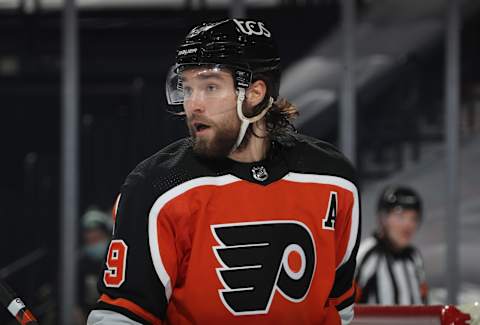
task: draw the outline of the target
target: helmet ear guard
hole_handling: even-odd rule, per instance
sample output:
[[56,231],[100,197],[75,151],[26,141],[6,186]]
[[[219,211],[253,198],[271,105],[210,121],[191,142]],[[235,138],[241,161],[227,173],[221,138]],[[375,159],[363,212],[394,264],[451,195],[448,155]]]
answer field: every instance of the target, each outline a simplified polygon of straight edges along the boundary
[[250,85],[252,81],[252,72],[247,70],[245,70],[235,69],[234,74],[234,78],[235,84],[238,88],[242,88],[247,89]]

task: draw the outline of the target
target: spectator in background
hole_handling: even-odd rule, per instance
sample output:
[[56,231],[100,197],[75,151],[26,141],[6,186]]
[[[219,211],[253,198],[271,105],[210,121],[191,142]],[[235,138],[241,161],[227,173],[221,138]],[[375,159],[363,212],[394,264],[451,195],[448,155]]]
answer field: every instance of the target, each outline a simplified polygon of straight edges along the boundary
[[378,218],[378,228],[373,235],[362,242],[357,257],[357,267],[355,279],[356,283],[356,301],[359,303],[397,305],[425,304],[427,297],[427,289],[422,257],[419,252],[412,244],[413,238],[420,224],[422,216],[422,207],[421,200],[418,194],[410,188],[401,186],[389,186],[382,191],[378,204],[377,210]]
[[82,254],[79,263],[79,277],[80,281],[79,290],[79,298],[78,302],[84,316],[86,316],[97,300],[99,296],[97,285],[98,277],[103,266],[107,248],[111,238],[113,223],[112,217],[108,214],[96,208],[89,208],[82,217],[82,237],[83,243]]

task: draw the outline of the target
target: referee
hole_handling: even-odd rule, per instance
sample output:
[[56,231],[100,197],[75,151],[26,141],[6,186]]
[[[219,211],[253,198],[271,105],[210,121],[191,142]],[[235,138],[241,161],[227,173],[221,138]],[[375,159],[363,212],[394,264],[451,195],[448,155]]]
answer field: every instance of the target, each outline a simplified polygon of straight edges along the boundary
[[418,250],[412,246],[412,239],[421,221],[422,213],[422,207],[421,200],[417,193],[408,187],[400,186],[390,186],[384,189],[379,199],[377,211],[378,215],[379,227],[372,236],[368,238],[361,243],[357,257],[356,284],[356,301],[360,303],[390,305],[427,304],[427,288],[422,258]]

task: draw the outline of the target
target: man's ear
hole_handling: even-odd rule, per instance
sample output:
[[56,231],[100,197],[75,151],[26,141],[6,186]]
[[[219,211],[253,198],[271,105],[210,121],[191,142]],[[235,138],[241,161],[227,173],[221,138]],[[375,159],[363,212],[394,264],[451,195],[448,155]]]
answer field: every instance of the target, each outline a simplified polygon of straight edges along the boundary
[[247,90],[246,93],[246,99],[248,106],[253,107],[254,107],[262,102],[265,96],[267,91],[267,87],[266,83],[262,80],[258,80],[254,82],[253,82]]

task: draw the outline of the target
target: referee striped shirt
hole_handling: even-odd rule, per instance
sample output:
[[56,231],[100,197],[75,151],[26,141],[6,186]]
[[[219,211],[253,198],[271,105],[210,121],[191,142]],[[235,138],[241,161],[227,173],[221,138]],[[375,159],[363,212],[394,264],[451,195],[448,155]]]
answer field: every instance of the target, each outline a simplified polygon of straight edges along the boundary
[[409,247],[399,252],[394,252],[387,241],[375,234],[368,238],[361,243],[357,257],[357,266],[355,279],[357,288],[356,301],[360,303],[390,305],[400,305],[425,304],[427,296],[427,288],[425,280],[425,275],[422,257],[415,247]]

